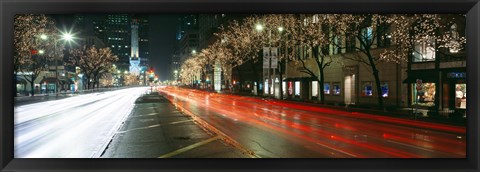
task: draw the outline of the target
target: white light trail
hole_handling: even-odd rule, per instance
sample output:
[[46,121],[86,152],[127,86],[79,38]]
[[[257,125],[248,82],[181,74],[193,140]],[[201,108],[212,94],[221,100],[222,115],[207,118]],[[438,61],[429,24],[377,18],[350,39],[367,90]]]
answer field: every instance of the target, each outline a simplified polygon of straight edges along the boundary
[[89,94],[52,101],[38,103],[16,107],[14,116],[15,127],[14,132],[15,136],[14,157],[17,158],[83,158],[98,157],[99,153],[117,130],[121,123],[134,107],[135,100],[144,93],[149,88],[143,87],[141,88],[132,88],[119,90],[97,94]]

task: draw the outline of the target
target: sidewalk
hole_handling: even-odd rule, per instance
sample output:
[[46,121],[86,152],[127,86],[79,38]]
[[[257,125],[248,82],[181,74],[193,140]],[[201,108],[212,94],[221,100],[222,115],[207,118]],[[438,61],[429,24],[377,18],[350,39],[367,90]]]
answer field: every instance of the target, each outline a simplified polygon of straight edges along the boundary
[[199,126],[190,116],[183,113],[157,92],[154,92],[140,97],[136,102],[132,113],[128,116],[123,125],[115,135],[102,155],[101,158],[243,158],[247,157],[241,151],[226,143],[216,134]]

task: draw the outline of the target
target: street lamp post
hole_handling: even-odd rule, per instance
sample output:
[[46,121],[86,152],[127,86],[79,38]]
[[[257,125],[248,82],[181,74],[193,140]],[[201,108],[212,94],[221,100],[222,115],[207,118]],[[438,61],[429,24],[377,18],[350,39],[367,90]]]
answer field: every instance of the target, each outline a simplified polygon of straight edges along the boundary
[[[58,40],[64,40],[68,42],[72,41],[73,39],[73,35],[69,33],[63,33],[61,39],[55,39],[54,42],[54,56],[58,55],[57,54],[57,46],[58,42],[61,42]],[[59,82],[58,73],[58,59],[54,57],[55,65],[55,80],[56,78],[55,85],[55,91],[57,97],[58,95],[58,80]],[[46,40],[48,39],[48,36],[44,34],[43,33],[40,37],[41,39]],[[64,69],[65,71],[65,68]]]

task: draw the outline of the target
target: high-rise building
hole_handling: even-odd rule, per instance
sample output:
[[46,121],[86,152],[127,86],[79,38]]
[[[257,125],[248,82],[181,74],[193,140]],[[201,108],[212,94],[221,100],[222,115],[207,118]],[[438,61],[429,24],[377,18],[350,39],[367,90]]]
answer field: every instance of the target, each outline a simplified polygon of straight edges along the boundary
[[122,71],[126,71],[130,70],[130,62],[132,38],[131,31],[132,33],[132,20],[135,19],[138,23],[138,55],[140,57],[140,66],[148,66],[149,48],[149,19],[148,15],[115,14],[108,14],[100,15],[94,14],[96,15],[76,15],[75,17],[76,25],[83,34],[97,37],[105,43],[119,59],[116,64],[117,68]]

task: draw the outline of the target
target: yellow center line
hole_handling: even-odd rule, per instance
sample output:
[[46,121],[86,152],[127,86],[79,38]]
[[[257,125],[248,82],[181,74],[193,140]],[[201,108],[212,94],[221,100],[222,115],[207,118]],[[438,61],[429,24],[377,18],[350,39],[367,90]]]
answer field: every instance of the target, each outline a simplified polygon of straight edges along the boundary
[[141,130],[157,127],[167,125],[177,124],[182,123],[194,121],[191,118],[190,120],[186,120],[173,122],[166,124],[158,124],[145,127],[137,128],[123,131],[119,131],[116,133],[124,133],[132,131]]
[[193,149],[198,147],[209,143],[221,138],[218,135],[216,136],[211,138],[188,146],[182,148],[169,153],[163,155],[157,158],[168,158],[182,153]]

